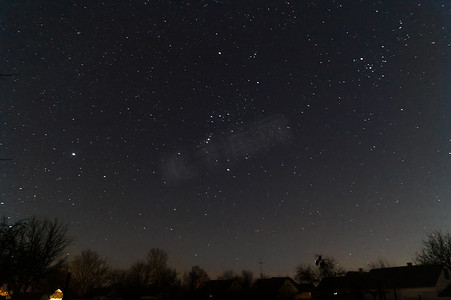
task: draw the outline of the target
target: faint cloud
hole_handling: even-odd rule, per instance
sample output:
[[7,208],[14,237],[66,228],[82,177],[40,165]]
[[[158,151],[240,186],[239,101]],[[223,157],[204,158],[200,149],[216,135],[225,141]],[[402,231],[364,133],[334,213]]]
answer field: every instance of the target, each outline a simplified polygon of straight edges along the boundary
[[231,163],[252,157],[259,153],[269,150],[277,146],[288,144],[291,139],[291,130],[285,117],[280,114],[275,114],[244,125],[239,128],[230,130],[230,134],[220,136],[216,138],[210,136],[198,146],[188,150],[172,153],[166,156],[162,160],[162,171],[164,180],[166,184],[173,185],[198,177],[201,170],[211,170],[227,163]]

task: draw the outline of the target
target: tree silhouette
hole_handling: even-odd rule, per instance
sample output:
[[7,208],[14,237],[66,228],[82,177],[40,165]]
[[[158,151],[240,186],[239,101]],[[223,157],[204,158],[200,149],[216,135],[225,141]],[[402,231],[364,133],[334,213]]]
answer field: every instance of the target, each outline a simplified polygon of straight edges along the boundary
[[177,280],[175,270],[170,268],[167,263],[168,259],[168,255],[167,252],[159,248],[151,248],[149,251],[144,261],[139,261],[132,265],[129,271],[128,280],[129,285],[136,287],[149,287],[150,285],[154,285],[163,288],[171,286],[175,284]]
[[240,284],[241,282],[242,287],[247,289],[251,287],[253,283],[253,273],[250,271],[246,270],[242,270],[241,275],[240,279],[239,277]]
[[204,282],[210,280],[209,276],[205,270],[196,265],[192,267],[190,272],[184,276],[184,280],[190,288],[192,290],[198,289],[200,285]]
[[231,270],[227,270],[222,273],[222,274],[217,276],[217,279],[220,280],[227,280],[238,279],[239,277],[240,276],[233,271]]
[[111,269],[106,260],[100,256],[97,252],[90,250],[85,250],[75,257],[70,264],[70,270],[72,278],[71,284],[74,290],[78,295],[83,297],[87,295],[92,289],[104,287],[110,282],[111,276]]
[[226,270],[221,274],[217,276],[218,281],[219,280],[238,280],[243,288],[250,288],[253,282],[253,273],[250,271],[246,270],[242,270],[240,274],[234,272],[234,271],[230,270]]
[[427,238],[422,241],[422,248],[419,253],[416,254],[415,259],[417,263],[422,264],[441,264],[446,266],[451,269],[451,235],[448,233],[443,233],[440,231],[434,231],[427,236]]
[[307,265],[299,265],[296,270],[295,280],[302,283],[309,283],[318,284],[323,278],[329,277],[342,276],[346,274],[346,271],[338,266],[334,259],[330,257],[323,258],[322,255],[318,255],[315,262],[315,266]]
[[387,260],[380,258],[376,261],[370,262],[369,261],[368,266],[371,269],[373,269],[387,268],[391,267],[391,264]]
[[0,285],[5,285],[13,299],[21,299],[25,293],[32,293],[41,280],[56,270],[60,269],[65,261],[64,251],[71,241],[67,234],[68,230],[67,226],[55,220],[51,221],[47,219],[42,220],[32,217],[32,218],[16,222],[11,225],[4,217],[0,223]]
[[151,271],[149,266],[143,261],[138,261],[132,265],[128,273],[127,279],[129,285],[136,288],[137,287],[147,287],[152,283],[151,278]]
[[159,248],[152,248],[148,253],[146,258],[146,262],[150,271],[151,277],[151,282],[157,285],[161,285],[163,278],[167,272],[168,266],[167,267],[168,256],[167,252]]

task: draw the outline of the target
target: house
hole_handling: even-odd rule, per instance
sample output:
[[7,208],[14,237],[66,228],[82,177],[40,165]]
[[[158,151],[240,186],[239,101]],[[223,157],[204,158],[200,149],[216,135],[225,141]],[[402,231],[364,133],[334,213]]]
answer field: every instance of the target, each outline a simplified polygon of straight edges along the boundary
[[203,283],[199,288],[198,292],[202,298],[209,299],[235,299],[242,294],[243,290],[242,285],[235,279],[230,280],[210,280]]
[[7,288],[5,287],[7,286],[0,286],[0,300],[7,300],[11,299],[11,297]]
[[52,293],[45,294],[39,299],[44,300],[62,300],[63,298],[63,292],[60,290],[62,289],[58,289]]
[[297,284],[298,288],[298,294],[296,294],[295,298],[298,299],[306,300],[311,299],[313,295],[313,291],[315,290],[315,286],[311,283],[300,283],[302,284]]
[[257,280],[252,287],[252,291],[255,298],[262,299],[296,299],[296,297],[299,293],[299,286],[291,278],[287,277],[273,277],[271,278],[266,278]]
[[63,294],[61,290],[62,289],[57,289],[54,293],[49,296],[50,300],[62,300],[63,298]]
[[450,294],[450,288],[451,282],[449,269],[441,265],[419,265],[415,266],[409,264],[406,266],[389,268],[373,269],[368,273],[368,280],[366,285],[365,300],[440,300],[451,299]]
[[322,280],[315,290],[314,297],[318,299],[350,300],[364,300],[364,294],[366,283],[368,279],[368,272],[363,272],[362,270],[358,272],[348,272],[345,276],[335,277],[327,277]]

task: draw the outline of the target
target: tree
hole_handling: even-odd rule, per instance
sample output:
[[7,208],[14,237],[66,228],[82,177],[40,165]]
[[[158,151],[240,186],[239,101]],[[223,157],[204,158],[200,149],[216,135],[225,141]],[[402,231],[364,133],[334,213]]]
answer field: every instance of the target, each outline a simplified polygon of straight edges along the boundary
[[376,269],[387,268],[391,267],[391,265],[388,261],[381,258],[378,259],[378,260],[374,262],[370,262],[368,263],[368,267],[371,269]]
[[151,285],[154,285],[161,288],[169,287],[177,283],[176,271],[170,268],[167,263],[168,259],[168,255],[166,251],[158,248],[152,248],[148,253],[145,261],[140,261],[133,264],[129,272],[128,280],[130,285],[136,287],[147,287]]
[[198,288],[204,282],[210,280],[209,276],[205,270],[196,265],[192,267],[190,272],[189,273],[184,275],[184,280],[191,290],[194,290]]
[[133,287],[147,287],[152,283],[151,280],[151,271],[149,267],[146,263],[142,261],[138,261],[132,265],[129,271],[128,280],[129,284]]
[[71,261],[70,268],[72,279],[71,284],[75,292],[77,292],[79,296],[83,297],[87,295],[92,289],[104,287],[110,283],[111,275],[111,269],[106,260],[100,256],[97,252],[90,250],[83,251]]
[[238,280],[242,287],[246,289],[251,287],[251,286],[253,282],[253,274],[251,271],[243,270],[242,269],[241,274],[235,273],[234,271],[230,270],[226,270],[221,274],[217,276],[218,281],[219,280]]
[[441,264],[451,268],[451,237],[450,233],[443,233],[440,231],[434,231],[427,236],[427,238],[422,241],[422,249],[416,254],[415,259],[417,263],[422,264]]
[[241,284],[243,288],[247,288],[246,289],[251,287],[253,282],[253,273],[250,271],[246,270],[242,270],[240,279],[239,279]]
[[161,272],[157,285],[161,288],[171,288],[177,285],[179,287],[180,283],[177,279],[177,275],[176,270],[168,267]]
[[306,265],[300,264],[296,269],[295,279],[297,282],[304,283],[311,283],[318,284],[321,280],[318,270],[314,268],[310,265]]
[[239,277],[240,276],[233,271],[231,270],[226,270],[220,275],[218,275],[217,279],[220,280],[229,280],[238,279]]
[[128,277],[128,272],[124,270],[116,268],[117,269],[111,269],[110,273],[111,275],[111,286],[116,289],[119,289],[125,287],[127,283]]
[[167,267],[168,256],[167,252],[161,249],[157,248],[152,248],[148,253],[146,259],[147,264],[149,269],[151,273],[151,282],[157,285],[161,285],[163,278],[167,273],[168,265]]
[[25,293],[32,293],[41,280],[55,271],[61,268],[66,259],[64,251],[71,241],[68,235],[68,226],[55,220],[53,221],[46,219],[41,220],[34,217],[32,218],[16,222],[11,225],[4,217],[0,223],[0,284],[5,285],[13,299],[20,299]]
[[299,265],[296,270],[296,274],[295,277],[296,281],[303,283],[308,283],[319,284],[320,281],[325,278],[330,277],[342,276],[346,274],[346,271],[338,266],[333,258],[328,257],[324,258],[320,255],[318,255],[314,266],[308,265]]

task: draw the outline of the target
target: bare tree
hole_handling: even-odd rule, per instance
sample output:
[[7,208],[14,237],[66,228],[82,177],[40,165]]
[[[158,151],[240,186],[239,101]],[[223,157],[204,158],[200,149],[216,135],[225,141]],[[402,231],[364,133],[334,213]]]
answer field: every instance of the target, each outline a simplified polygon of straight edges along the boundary
[[146,263],[142,261],[138,261],[132,265],[128,273],[128,280],[129,284],[133,287],[146,287],[150,285],[152,283],[151,278],[151,271],[149,267]]
[[194,290],[198,288],[204,282],[210,280],[210,279],[206,271],[198,266],[193,266],[190,272],[184,275],[184,280],[186,285],[188,285],[191,290]]
[[370,262],[368,263],[368,267],[371,269],[376,269],[387,268],[391,267],[391,264],[387,260],[380,258],[378,260],[374,262]]
[[159,287],[168,287],[176,284],[177,278],[175,270],[170,268],[167,263],[168,259],[168,255],[167,252],[159,248],[152,248],[148,253],[145,261],[141,261],[134,263],[129,271],[128,281],[131,286],[140,287],[147,287],[151,285],[155,285]]
[[233,271],[231,270],[227,270],[222,273],[222,274],[217,276],[217,279],[220,280],[229,280],[238,279],[239,277],[240,276]]
[[250,271],[246,270],[242,270],[240,279],[239,279],[241,284],[243,288],[247,288],[246,289],[251,287],[253,282],[253,273]]
[[111,275],[111,286],[115,288],[122,288],[127,284],[128,276],[129,275],[127,271],[121,269],[115,268],[117,269],[111,269],[110,273]]
[[306,265],[300,264],[296,269],[295,279],[297,282],[304,283],[311,283],[318,284],[321,280],[320,274],[319,274],[318,270],[310,265]]
[[251,271],[243,270],[242,269],[241,274],[236,273],[232,270],[226,270],[221,274],[217,276],[218,281],[219,280],[238,280],[242,287],[245,288],[250,288],[253,282],[253,274]]
[[110,282],[111,276],[111,269],[106,260],[100,256],[97,252],[90,250],[83,251],[70,262],[70,269],[72,276],[72,285],[74,289],[78,294],[78,295],[83,297],[87,295],[92,289],[104,287]]
[[32,217],[32,218],[9,224],[5,218],[0,222],[0,266],[1,272],[0,279],[0,283],[4,284],[14,299],[20,299],[25,293],[32,293],[41,280],[56,270],[60,269],[65,261],[64,251],[71,241],[67,234],[68,230],[67,226],[55,220],[51,221],[47,219],[42,220]]
[[323,278],[330,277],[343,276],[347,273],[344,269],[340,268],[333,258],[329,257],[324,258],[320,255],[318,255],[314,266],[308,265],[299,265],[296,270],[296,274],[295,277],[296,281],[304,283],[309,283],[318,284]]
[[164,269],[162,273],[160,275],[157,285],[162,288],[170,288],[175,286],[179,286],[180,284],[179,280],[177,279],[177,275],[176,270],[168,267],[169,268]]
[[167,252],[159,248],[152,248],[148,253],[146,258],[146,262],[151,272],[151,279],[152,283],[159,285],[163,278],[164,274],[168,268],[167,264],[168,256]]
[[415,259],[417,263],[422,264],[441,264],[446,266],[451,269],[451,237],[450,233],[443,233],[440,231],[434,231],[427,236],[427,238],[422,241],[422,249],[416,254]]

